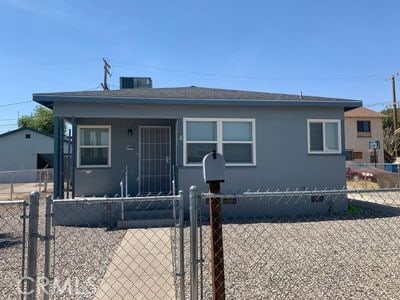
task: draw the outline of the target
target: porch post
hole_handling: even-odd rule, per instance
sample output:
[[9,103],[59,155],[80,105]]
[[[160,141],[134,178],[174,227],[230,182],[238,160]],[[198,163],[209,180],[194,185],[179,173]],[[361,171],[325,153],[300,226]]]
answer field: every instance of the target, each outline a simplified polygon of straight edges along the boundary
[[54,190],[53,194],[55,199],[60,198],[64,198],[64,188],[63,184],[64,178],[63,170],[64,166],[63,155],[63,149],[64,139],[63,135],[64,127],[64,122],[63,118],[59,117],[54,117]]
[[72,152],[72,160],[70,168],[71,175],[72,195],[73,200],[75,197],[75,170],[77,163],[76,164],[77,158],[77,129],[75,116],[74,118],[73,116],[71,121],[72,127],[72,146],[71,144]]

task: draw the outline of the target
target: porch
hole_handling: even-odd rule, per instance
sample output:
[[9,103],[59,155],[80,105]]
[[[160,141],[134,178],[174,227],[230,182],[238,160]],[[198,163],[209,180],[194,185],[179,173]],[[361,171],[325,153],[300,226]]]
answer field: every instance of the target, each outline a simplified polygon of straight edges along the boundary
[[[103,118],[69,118],[55,117],[55,137],[54,186],[54,198],[63,198],[66,193],[71,193],[72,198],[84,196],[125,196],[172,194],[175,190],[176,179],[175,175],[177,140],[176,133],[178,125],[178,119]],[[64,151],[63,146],[65,122],[71,123],[70,138],[72,147],[66,152],[70,153],[64,158],[62,154]],[[65,169],[65,165],[70,166],[70,170]],[[64,163],[65,158],[70,164]]]

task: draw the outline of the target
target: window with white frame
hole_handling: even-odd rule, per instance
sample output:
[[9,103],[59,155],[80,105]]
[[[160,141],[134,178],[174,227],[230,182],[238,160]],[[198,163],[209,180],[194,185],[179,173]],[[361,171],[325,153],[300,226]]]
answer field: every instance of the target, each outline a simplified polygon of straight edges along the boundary
[[342,152],[341,145],[341,124],[340,120],[332,119],[321,120],[317,119],[309,119],[308,122],[308,153],[313,154],[338,154]]
[[111,166],[111,126],[97,125],[83,125],[78,127],[78,135],[77,139],[78,145],[78,150],[77,161],[78,167],[107,167]]
[[184,119],[184,165],[197,165],[201,164],[203,157],[214,150],[223,155],[228,165],[255,165],[255,123],[254,119],[205,119],[192,118],[188,119]]

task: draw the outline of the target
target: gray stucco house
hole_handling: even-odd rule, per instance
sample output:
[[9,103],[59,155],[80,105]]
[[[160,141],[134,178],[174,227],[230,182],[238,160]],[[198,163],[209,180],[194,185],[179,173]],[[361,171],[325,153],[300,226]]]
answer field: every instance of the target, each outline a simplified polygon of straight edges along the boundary
[[[172,178],[176,183],[176,189],[188,192],[190,185],[197,185],[200,191],[207,191],[207,186],[203,183],[201,163],[203,156],[214,149],[225,156],[226,163],[226,181],[222,185],[222,192],[233,192],[262,189],[294,189],[321,188],[336,189],[345,187],[344,112],[362,106],[362,101],[344,99],[195,87],[196,86],[173,88],[147,88],[33,94],[33,100],[53,110],[56,122],[56,139],[61,139],[64,119],[73,125],[73,194],[77,196],[86,195],[113,195],[119,192],[121,175],[126,165],[129,171],[129,194],[167,193],[172,190]],[[310,203],[300,209],[306,211],[322,211],[327,209],[327,205]],[[55,197],[63,197],[62,178],[55,178]],[[231,209],[237,212],[249,207],[248,203],[236,203]],[[56,161],[63,151],[61,142],[56,143]],[[59,161],[55,165],[56,175],[60,177],[62,165]]]

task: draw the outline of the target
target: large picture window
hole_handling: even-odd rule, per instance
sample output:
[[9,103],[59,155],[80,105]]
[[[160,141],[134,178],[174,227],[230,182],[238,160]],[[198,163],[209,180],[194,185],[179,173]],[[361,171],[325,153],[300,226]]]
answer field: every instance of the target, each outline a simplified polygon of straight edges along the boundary
[[78,126],[78,136],[77,140],[78,144],[78,150],[77,161],[78,167],[111,167],[111,126],[87,125]]
[[340,120],[308,120],[308,153],[313,154],[331,154],[333,153],[338,154],[342,152],[341,145],[341,131]]
[[255,165],[255,124],[254,119],[198,119],[193,118],[184,120],[184,165],[200,165],[204,156],[214,150],[223,155],[227,165]]

